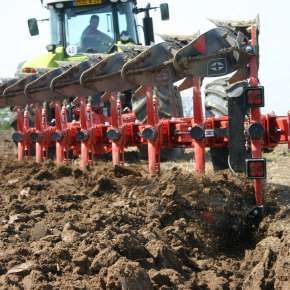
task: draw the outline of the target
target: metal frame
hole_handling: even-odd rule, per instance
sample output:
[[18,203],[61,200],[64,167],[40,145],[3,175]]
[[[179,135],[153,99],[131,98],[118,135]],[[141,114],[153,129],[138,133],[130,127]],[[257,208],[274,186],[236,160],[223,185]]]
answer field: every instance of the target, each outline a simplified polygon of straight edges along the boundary
[[[80,168],[85,169],[96,156],[111,152],[113,165],[124,165],[124,150],[130,147],[139,147],[146,144],[148,148],[149,174],[156,174],[160,173],[160,150],[171,148],[193,148],[195,157],[195,171],[199,176],[205,172],[205,147],[218,148],[229,147],[231,158],[236,156],[242,160],[235,160],[239,171],[245,171],[245,142],[250,144],[252,155],[251,160],[262,159],[262,148],[273,148],[280,143],[287,143],[290,150],[290,111],[287,116],[261,115],[260,107],[251,107],[248,119],[244,118],[247,112],[244,99],[230,100],[229,105],[229,116],[204,118],[200,87],[201,77],[194,77],[190,80],[193,91],[193,116],[186,118],[159,119],[158,112],[158,98],[152,85],[145,85],[144,90],[147,101],[147,124],[143,124],[137,121],[134,113],[128,114],[121,114],[121,104],[118,92],[107,92],[111,105],[111,116],[107,117],[94,111],[90,102],[86,103],[84,97],[80,98],[79,121],[68,122],[66,105],[55,104],[55,113],[56,125],[48,126],[46,107],[38,108],[36,114],[36,128],[31,128],[29,124],[29,113],[27,108],[23,111],[19,109],[17,126],[18,130],[15,136],[18,143],[18,160],[22,160],[30,154],[31,149],[35,147],[37,163],[47,159],[47,153],[50,147],[56,146],[56,161],[59,165],[69,159],[70,152],[74,157],[80,157]],[[250,73],[249,86],[253,88],[259,88],[257,64],[257,56],[253,53],[250,58],[249,67]],[[261,179],[255,178],[253,182],[257,207],[261,207],[263,202],[263,183]],[[251,29],[252,41],[249,48],[255,52],[257,28],[254,24]],[[249,129],[258,124],[258,134],[249,134]],[[32,136],[38,136],[36,143]],[[240,133],[236,134],[237,125]]]

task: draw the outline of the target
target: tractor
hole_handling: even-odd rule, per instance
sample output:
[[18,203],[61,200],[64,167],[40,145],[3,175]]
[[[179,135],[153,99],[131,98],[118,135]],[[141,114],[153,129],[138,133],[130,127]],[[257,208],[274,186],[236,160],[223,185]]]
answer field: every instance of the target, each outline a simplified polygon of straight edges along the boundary
[[[44,72],[60,66],[76,64],[88,60],[92,54],[100,53],[107,54],[129,49],[131,45],[140,45],[140,38],[136,18],[137,14],[144,13],[143,21],[144,45],[152,45],[155,41],[154,36],[153,21],[149,11],[159,9],[161,12],[161,20],[169,20],[169,8],[167,3],[163,3],[158,7],[153,7],[149,4],[143,8],[137,8],[137,0],[86,0],[41,0],[42,4],[49,10],[50,16],[49,18],[51,30],[51,42],[47,47],[47,53],[36,57],[19,65],[16,75],[20,77]],[[182,116],[182,104],[180,95],[173,85],[169,88],[166,86],[158,88],[158,93],[160,97],[159,116],[168,118],[173,117]],[[142,121],[146,119],[146,102],[144,97],[140,96],[136,97],[133,90],[126,90],[121,97],[123,110],[135,112],[138,119]],[[101,92],[90,97],[94,107],[106,112],[110,111],[108,102],[104,104],[100,102]],[[32,36],[39,35],[38,20],[32,17],[28,22],[29,31]],[[69,109],[73,107],[73,99],[70,95]],[[95,18],[97,22],[93,28],[93,20]],[[94,28],[98,33],[94,34]],[[69,116],[73,116],[72,112]]]

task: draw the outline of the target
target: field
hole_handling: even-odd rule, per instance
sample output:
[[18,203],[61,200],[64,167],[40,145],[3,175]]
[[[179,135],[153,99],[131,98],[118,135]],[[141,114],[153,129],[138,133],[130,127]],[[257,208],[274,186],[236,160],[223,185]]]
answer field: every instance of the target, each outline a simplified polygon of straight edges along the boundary
[[290,170],[290,155],[286,146],[280,146],[273,152],[266,155],[268,159],[268,178],[265,193],[265,215],[259,225],[247,215],[254,206],[252,185],[242,176],[234,176],[226,171],[217,174],[213,173],[209,164],[206,177],[195,177],[189,160],[163,163],[161,176],[148,177],[145,164],[141,162],[126,164],[125,168],[111,166],[110,162],[98,161],[85,172],[80,171],[75,163],[57,167],[51,160],[39,165],[31,160],[16,162],[14,145],[9,141],[9,132],[5,131],[0,134],[0,189],[0,289],[125,289],[130,290],[153,289],[248,289],[289,289],[290,265]]

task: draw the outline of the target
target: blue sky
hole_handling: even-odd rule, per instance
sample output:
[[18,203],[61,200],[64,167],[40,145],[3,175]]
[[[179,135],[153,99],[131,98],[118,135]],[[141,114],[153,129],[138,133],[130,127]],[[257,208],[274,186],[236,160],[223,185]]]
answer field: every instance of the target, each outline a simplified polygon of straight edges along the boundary
[[[275,111],[278,114],[286,114],[288,109],[290,110],[290,24],[289,16],[290,6],[290,1],[284,0],[245,0],[241,1],[233,0],[220,0],[216,1],[210,0],[197,1],[189,0],[168,0],[171,17],[169,21],[161,22],[159,12],[151,13],[155,21],[155,30],[157,33],[186,34],[191,34],[199,30],[204,31],[211,26],[206,18],[227,19],[234,19],[253,18],[260,13],[261,26],[260,45],[260,77],[261,83],[265,86],[266,102],[265,112]],[[1,34],[2,40],[0,50],[0,76],[12,76],[18,63],[45,51],[45,45],[49,43],[49,28],[47,23],[40,24],[40,36],[31,38],[28,32],[26,21],[30,17],[44,18],[48,15],[46,11],[41,5],[39,0],[10,0],[8,1],[1,1],[0,20]],[[146,5],[149,0],[139,0],[139,7]],[[164,1],[151,0],[152,5],[158,5]]]

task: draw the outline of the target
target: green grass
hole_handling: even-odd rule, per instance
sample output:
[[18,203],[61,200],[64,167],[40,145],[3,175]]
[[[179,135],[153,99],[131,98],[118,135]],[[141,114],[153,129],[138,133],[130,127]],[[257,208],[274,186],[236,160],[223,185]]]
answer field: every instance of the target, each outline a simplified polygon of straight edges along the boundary
[[11,113],[9,109],[10,108],[3,108],[5,109],[0,109],[0,130],[6,130],[10,128]]
[[0,123],[0,131],[7,130],[11,128],[10,124],[8,122],[6,123]]

